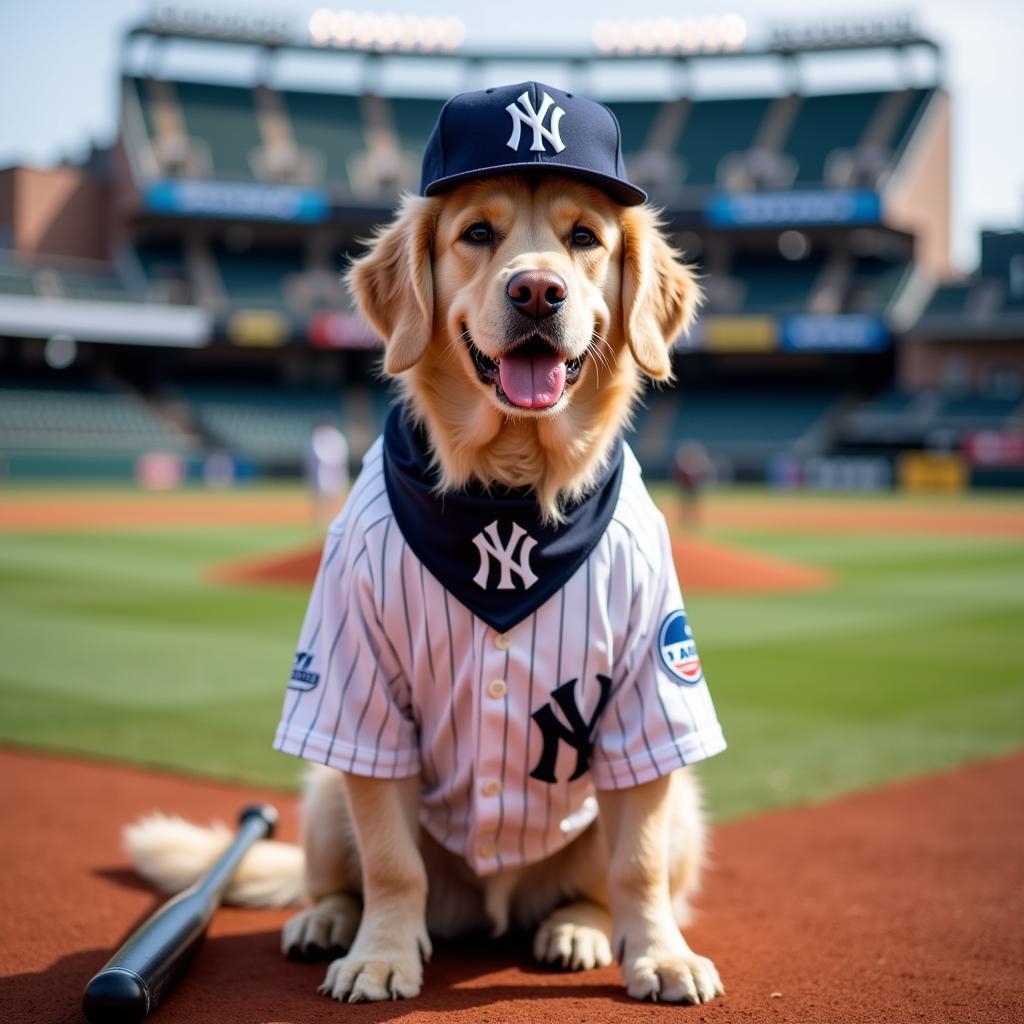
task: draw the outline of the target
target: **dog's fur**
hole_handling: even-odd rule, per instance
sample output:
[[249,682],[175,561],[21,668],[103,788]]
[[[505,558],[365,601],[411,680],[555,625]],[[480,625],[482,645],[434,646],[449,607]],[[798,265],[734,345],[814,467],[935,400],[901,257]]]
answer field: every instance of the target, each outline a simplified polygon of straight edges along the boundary
[[[700,297],[693,276],[660,235],[655,215],[648,207],[622,208],[599,191],[565,178],[506,175],[469,184],[436,198],[410,198],[347,276],[359,308],[386,341],[384,364],[429,435],[444,488],[457,488],[471,481],[533,487],[545,517],[557,521],[566,502],[591,488],[647,377],[661,382],[671,375],[668,343],[690,324]],[[617,955],[630,996],[674,1002],[706,1002],[723,990],[712,961],[691,952],[680,932],[703,857],[704,829],[696,780],[686,769],[630,789],[598,793],[600,813],[596,823],[549,860],[480,879],[419,827],[419,779],[379,780],[316,767],[309,774],[303,809],[303,857],[279,844],[260,844],[244,862],[228,895],[236,903],[284,905],[303,896],[310,905],[286,924],[282,942],[286,953],[348,952],[331,964],[320,991],[343,1000],[375,1000],[419,994],[431,936],[447,937],[475,929],[536,928],[533,947],[536,959],[574,969],[606,965]],[[544,340],[567,361],[587,353],[581,374],[552,408],[541,411],[513,409],[476,371],[471,345],[495,362],[514,345],[519,324],[509,311],[505,284],[520,269],[557,271],[567,284],[568,300],[544,327]],[[212,859],[227,838],[171,819],[152,818],[128,829],[127,843],[142,872],[166,889],[180,888]],[[493,242],[472,244],[466,229],[482,222],[493,228]],[[598,245],[574,245],[580,227],[593,232]]]

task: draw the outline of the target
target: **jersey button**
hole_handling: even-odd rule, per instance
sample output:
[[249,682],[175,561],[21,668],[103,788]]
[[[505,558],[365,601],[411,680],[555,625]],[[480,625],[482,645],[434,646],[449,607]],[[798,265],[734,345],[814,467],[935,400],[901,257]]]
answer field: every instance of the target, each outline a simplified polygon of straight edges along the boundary
[[477,852],[481,859],[489,860],[494,857],[497,851],[496,843],[490,841],[486,841],[479,844]]
[[481,785],[481,793],[485,796],[490,797],[497,796],[501,793],[503,788],[501,782],[497,780],[490,780]]
[[502,651],[508,650],[511,645],[511,636],[508,632],[495,635],[494,644],[496,648]]
[[506,681],[501,679],[494,679],[488,685],[487,692],[490,697],[496,699],[501,699],[508,693],[508,687]]

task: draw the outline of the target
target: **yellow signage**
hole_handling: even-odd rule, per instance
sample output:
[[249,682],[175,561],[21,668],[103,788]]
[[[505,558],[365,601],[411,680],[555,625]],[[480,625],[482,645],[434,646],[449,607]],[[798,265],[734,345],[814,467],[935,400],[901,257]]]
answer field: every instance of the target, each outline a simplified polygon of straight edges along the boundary
[[955,493],[964,490],[968,481],[968,467],[964,458],[959,454],[911,451],[907,451],[900,456],[898,466],[898,480],[902,489],[913,492],[940,492]]
[[287,342],[290,331],[290,324],[287,318],[281,314],[271,310],[240,310],[230,318],[227,330],[228,339],[237,346],[269,348],[280,347]]
[[775,351],[779,348],[778,325],[774,318],[759,316],[738,316],[734,317],[713,317],[706,320],[704,337],[706,350],[720,352],[753,353]]

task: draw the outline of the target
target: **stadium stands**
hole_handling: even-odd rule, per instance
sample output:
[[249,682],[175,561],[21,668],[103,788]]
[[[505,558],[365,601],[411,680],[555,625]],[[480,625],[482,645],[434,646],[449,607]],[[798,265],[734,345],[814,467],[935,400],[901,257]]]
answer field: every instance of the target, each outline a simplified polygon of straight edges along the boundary
[[227,180],[253,180],[253,157],[263,145],[251,89],[191,82],[175,82],[174,89],[190,139],[194,142],[199,142],[209,156],[211,173],[215,178]]
[[214,256],[224,290],[229,302],[234,305],[258,308],[283,308],[286,304],[286,289],[291,278],[302,273],[304,269],[303,255],[298,247],[262,247],[233,252],[220,243],[213,247]]
[[[151,76],[158,63],[124,59],[120,149],[101,154],[81,170],[98,176],[110,193],[109,235],[89,252],[114,254],[108,263],[60,258],[16,245],[2,205],[13,190],[0,180],[0,258],[1,367],[15,370],[0,393],[0,453],[15,476],[24,452],[107,452],[123,471],[140,452],[160,448],[186,453],[192,472],[210,451],[226,451],[257,472],[295,472],[314,424],[327,418],[344,429],[356,460],[383,425],[391,396],[376,378],[369,328],[356,322],[338,279],[351,254],[404,188],[415,188],[421,152],[443,101],[394,91],[389,75],[367,60],[361,87],[344,93],[293,87],[274,68],[278,52],[271,46],[262,53],[259,76],[231,85]],[[936,238],[947,234],[948,105],[939,85],[909,88],[872,87],[826,95],[802,89],[799,62],[771,54],[787,87],[781,94],[717,97],[701,92],[613,100],[630,175],[648,190],[701,276],[708,297],[699,325],[676,360],[683,391],[653,391],[637,414],[632,442],[648,474],[669,475],[678,445],[694,440],[747,479],[761,479],[775,456],[820,457],[902,447],[956,446],[974,430],[1019,431],[1024,364],[1010,347],[1024,335],[1024,232],[986,232],[978,272],[963,282],[943,283],[943,253],[921,254],[928,241],[914,224],[937,221]],[[50,360],[48,338],[74,339],[77,315],[79,351],[108,389],[58,389],[59,371],[34,378]],[[916,193],[918,161],[904,155],[928,151],[931,176]],[[469,81],[480,81],[475,57],[459,54]],[[983,369],[973,363],[978,340],[991,340]]]
[[786,261],[777,256],[758,253],[740,252],[735,255],[729,271],[730,275],[740,283],[740,304],[743,312],[761,312],[779,315],[801,312],[806,308],[812,289],[824,265],[824,256],[816,252],[799,261]]
[[[779,149],[777,156],[793,169],[774,185],[814,188],[850,182],[832,180],[831,163],[838,157],[852,158],[859,147],[871,147],[877,176],[901,155],[933,90],[915,89],[801,96],[657,101],[631,100],[609,101],[620,120],[624,151],[630,164],[644,164],[652,154],[673,158],[680,171],[678,180],[660,182],[666,200],[683,190],[727,187],[729,160],[740,160],[756,148]],[[300,150],[314,157],[317,178],[344,193],[351,192],[353,159],[368,151],[367,139],[375,133],[392,139],[395,151],[419,157],[443,101],[439,99],[376,96],[370,107],[357,96],[323,92],[283,91],[275,108],[287,123],[286,133]],[[159,83],[164,107],[176,108],[167,125],[181,124],[193,152],[192,175],[223,180],[250,180],[259,175],[260,154],[266,144],[252,88],[176,81]],[[133,77],[127,83],[138,102],[151,143],[160,136],[151,84]],[[796,111],[791,121],[788,111],[779,111],[784,103]]]
[[63,390],[28,388],[1,388],[0,393],[0,449],[8,452],[19,449],[96,450],[137,453],[152,449],[159,449],[182,452],[191,447],[191,440],[155,413],[151,407],[135,396],[99,390]]
[[856,260],[849,278],[847,295],[844,307],[850,313],[884,315],[911,267],[909,261],[892,261],[874,257],[861,257]]
[[746,152],[753,146],[757,132],[772,101],[766,98],[708,100],[692,104],[674,151],[684,166],[683,184],[688,187],[710,188],[720,185],[720,166],[727,155]]
[[984,231],[981,235],[981,260],[977,271],[968,281],[938,287],[924,311],[921,320],[914,330],[926,336],[949,336],[968,333],[980,336],[1020,332],[1024,326],[1024,230],[1006,230],[1002,231]]
[[393,125],[401,151],[412,154],[417,165],[442,105],[441,100],[412,98],[392,98],[389,103]]
[[796,161],[797,171],[794,184],[798,186],[820,185],[828,181],[829,159],[835,153],[854,149],[860,142],[871,118],[884,94],[876,92],[807,96],[801,101],[785,150]]
[[321,160],[323,181],[345,193],[351,192],[350,167],[354,156],[366,147],[358,97],[340,94],[287,91],[282,94],[285,109],[290,120],[292,134],[297,145],[318,154]]
[[240,388],[188,386],[180,390],[186,400],[194,419],[210,446],[227,450],[236,456],[253,461],[263,468],[286,466],[293,469],[300,464],[312,430],[318,423],[326,421],[341,425],[341,410],[337,393],[291,393],[280,390],[262,390],[250,387]]

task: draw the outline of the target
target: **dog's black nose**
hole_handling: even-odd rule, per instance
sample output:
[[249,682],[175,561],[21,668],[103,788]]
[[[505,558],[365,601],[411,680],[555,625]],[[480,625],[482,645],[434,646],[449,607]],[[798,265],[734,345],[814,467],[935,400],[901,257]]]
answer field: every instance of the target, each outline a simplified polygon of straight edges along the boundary
[[539,321],[557,312],[567,299],[567,287],[563,278],[552,270],[535,269],[517,272],[509,280],[505,289],[509,302],[523,314]]

